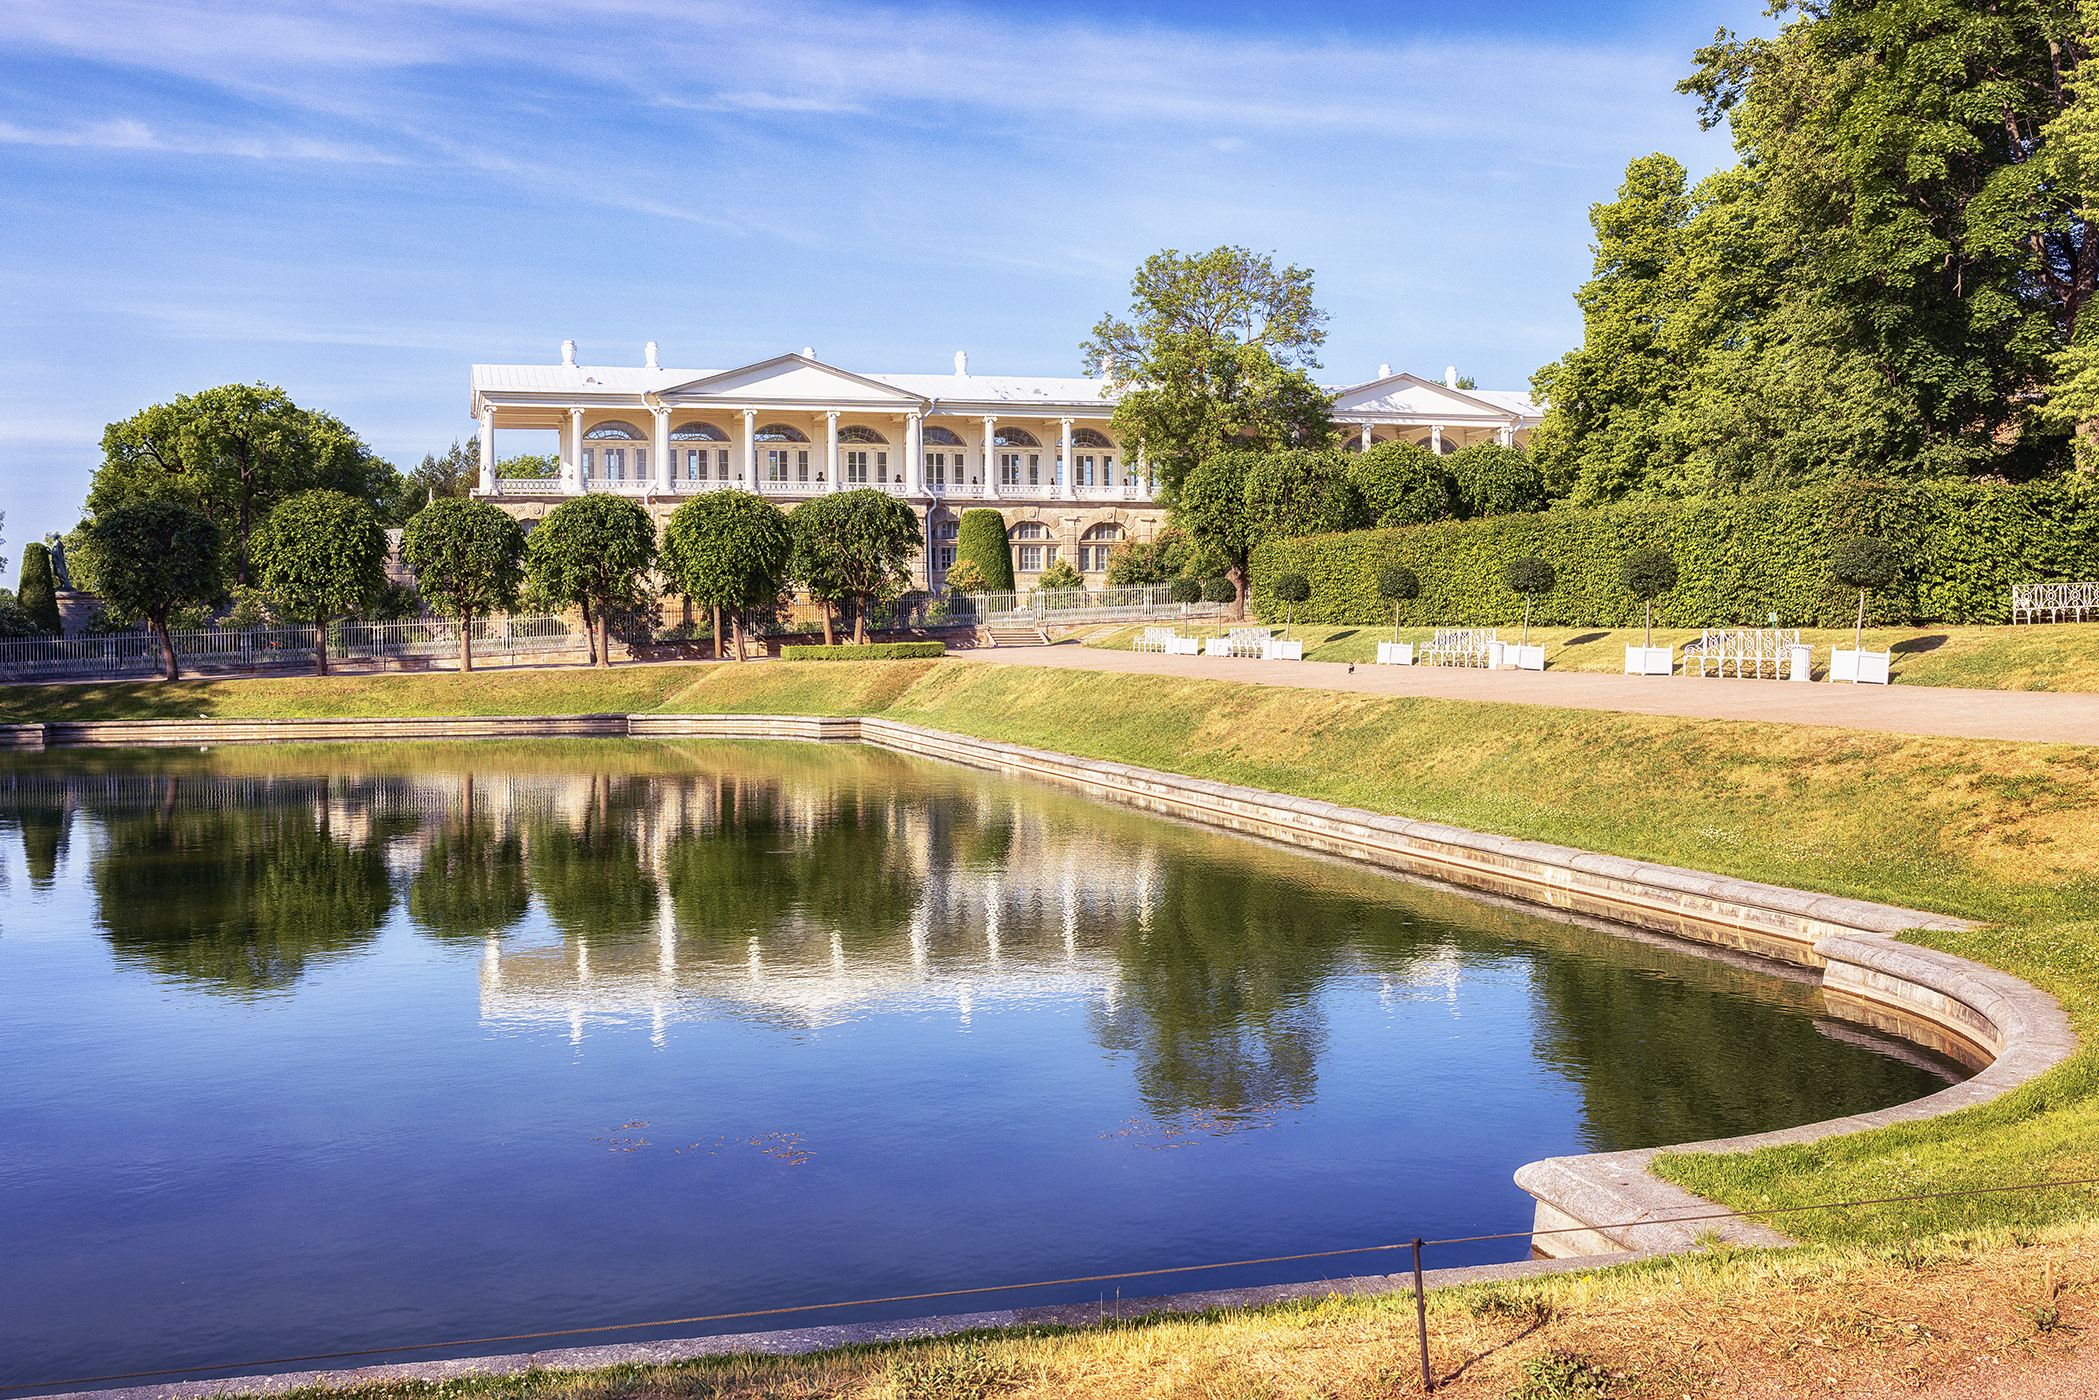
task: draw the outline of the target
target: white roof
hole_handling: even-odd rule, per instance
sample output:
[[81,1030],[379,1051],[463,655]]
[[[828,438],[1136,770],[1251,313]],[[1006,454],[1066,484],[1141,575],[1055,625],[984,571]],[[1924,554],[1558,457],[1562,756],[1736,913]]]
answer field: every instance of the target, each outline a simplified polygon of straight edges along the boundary
[[[951,403],[1061,406],[1114,403],[1107,380],[1083,376],[984,375],[964,373],[930,374],[849,371],[792,353],[730,370],[578,364],[475,364],[470,374],[474,411],[483,393],[628,397],[668,393],[692,385],[693,397],[738,398],[765,388],[769,380],[800,398],[829,380],[849,399],[865,398],[870,387],[885,386],[922,401]],[[1335,395],[1343,412],[1358,406],[1374,412],[1424,412],[1429,405],[1408,400],[1427,398],[1441,401],[1443,410],[1534,418],[1541,410],[1523,390],[1449,390],[1439,382],[1403,373],[1353,385],[1321,386]]]

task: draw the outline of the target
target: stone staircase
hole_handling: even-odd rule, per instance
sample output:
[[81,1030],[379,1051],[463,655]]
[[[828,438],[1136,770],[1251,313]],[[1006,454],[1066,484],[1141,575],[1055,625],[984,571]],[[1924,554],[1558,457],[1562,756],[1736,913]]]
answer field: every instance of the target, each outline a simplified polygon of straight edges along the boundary
[[1046,646],[1050,644],[1050,639],[1045,631],[1038,626],[1027,624],[1001,624],[984,627],[983,632],[992,647],[1033,646]]

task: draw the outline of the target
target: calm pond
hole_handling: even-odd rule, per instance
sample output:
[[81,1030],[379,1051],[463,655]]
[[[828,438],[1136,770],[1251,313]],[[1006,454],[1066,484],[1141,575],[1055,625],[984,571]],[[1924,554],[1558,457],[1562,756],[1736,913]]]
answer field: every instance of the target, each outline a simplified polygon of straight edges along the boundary
[[[0,763],[0,1382],[191,1366],[1527,1228],[1531,1206],[1509,1174],[1536,1156],[1698,1139],[1872,1109],[1936,1090],[1956,1071],[1828,1016],[1811,986],[1021,784],[851,746],[584,741],[39,754]],[[736,1324],[742,1329],[1394,1270],[1390,1255]],[[1442,1251],[1437,1265],[1525,1256],[1515,1241]]]

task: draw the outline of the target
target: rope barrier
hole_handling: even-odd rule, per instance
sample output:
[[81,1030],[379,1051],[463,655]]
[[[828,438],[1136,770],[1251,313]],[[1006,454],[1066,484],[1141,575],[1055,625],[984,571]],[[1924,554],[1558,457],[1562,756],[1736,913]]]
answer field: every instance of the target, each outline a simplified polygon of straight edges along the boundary
[[[1440,1246],[1528,1239],[1549,1235],[1611,1231],[1762,1216],[2099,1185],[2099,1177],[2094,1177],[1804,1204],[1641,1219],[1602,1225],[1584,1225],[1398,1242],[995,1285],[987,1285],[642,1321],[605,1324],[316,1353],[244,1361],[85,1376],[0,1383],[0,1393],[197,1375],[209,1371],[258,1372],[292,1365],[654,1329],[1071,1286],[1400,1251],[1411,1251],[1417,1311],[1423,1306],[1420,1250]],[[1427,1376],[1425,1321],[1422,1342],[1425,1380]]]

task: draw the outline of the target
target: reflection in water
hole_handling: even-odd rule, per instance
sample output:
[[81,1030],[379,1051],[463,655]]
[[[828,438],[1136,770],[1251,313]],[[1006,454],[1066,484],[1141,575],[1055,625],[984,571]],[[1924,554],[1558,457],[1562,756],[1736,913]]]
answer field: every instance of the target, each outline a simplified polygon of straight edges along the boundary
[[[0,1020],[0,1233],[39,1293],[0,1308],[0,1355],[55,1375],[361,1346],[464,1335],[935,1289],[985,1277],[1045,1277],[1526,1226],[1527,1205],[1508,1173],[1538,1155],[1713,1137],[1883,1106],[1936,1088],[1938,1067],[1829,1022],[1814,989],[1636,941],[998,779],[850,747],[584,742],[28,755],[0,763],[0,976],[12,1014]],[[1186,1280],[1203,1287],[1296,1276],[1257,1272]]]

